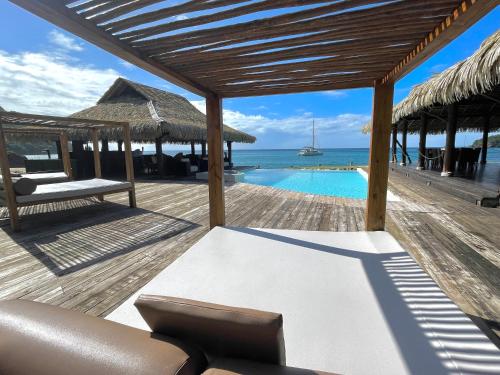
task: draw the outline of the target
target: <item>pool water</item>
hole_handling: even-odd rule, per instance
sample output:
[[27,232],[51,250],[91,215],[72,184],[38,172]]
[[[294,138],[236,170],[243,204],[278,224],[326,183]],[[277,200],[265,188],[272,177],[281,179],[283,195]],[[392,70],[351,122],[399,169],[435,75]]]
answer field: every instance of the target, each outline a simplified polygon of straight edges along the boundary
[[367,181],[358,171],[328,171],[306,170],[280,169],[255,169],[244,172],[244,183],[267,186],[305,193],[361,199],[366,199],[367,193]]

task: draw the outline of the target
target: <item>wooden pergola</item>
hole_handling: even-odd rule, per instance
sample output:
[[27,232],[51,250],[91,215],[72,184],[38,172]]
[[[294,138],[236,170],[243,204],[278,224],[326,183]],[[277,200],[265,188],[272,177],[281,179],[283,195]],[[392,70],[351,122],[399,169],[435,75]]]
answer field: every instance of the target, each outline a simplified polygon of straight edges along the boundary
[[[208,131],[210,215],[210,227],[225,224],[223,173],[222,98],[256,96],[366,87],[374,87],[374,92],[366,221],[366,230],[384,230],[388,174],[388,163],[394,83],[448,43],[497,5],[499,0],[403,0],[399,1],[371,0],[328,1],[322,0],[263,0],[250,2],[241,0],[187,0],[181,4],[151,8],[161,0],[60,0],[9,0],[31,12],[133,64],[206,98]],[[178,17],[192,12],[199,12],[190,17]]]
[[[68,131],[75,132],[89,133],[93,144],[95,178],[102,178],[99,145],[99,129],[120,127],[123,132],[125,151],[126,174],[130,187],[126,189],[129,194],[129,201],[130,207],[136,207],[133,164],[129,123],[123,122],[99,121],[73,118],[0,111],[0,166],[2,174],[3,186],[6,193],[5,198],[10,217],[11,227],[15,230],[19,230],[18,217],[18,207],[23,206],[16,201],[16,195],[14,191],[7,150],[6,134],[17,134],[26,135],[41,134],[59,137],[64,171],[70,180],[72,179],[72,169],[68,144],[69,140]],[[98,199],[103,200],[103,196],[98,193]],[[29,205],[38,204],[38,202],[30,202]],[[66,199],[53,199],[57,201]],[[44,201],[39,203],[48,203]]]

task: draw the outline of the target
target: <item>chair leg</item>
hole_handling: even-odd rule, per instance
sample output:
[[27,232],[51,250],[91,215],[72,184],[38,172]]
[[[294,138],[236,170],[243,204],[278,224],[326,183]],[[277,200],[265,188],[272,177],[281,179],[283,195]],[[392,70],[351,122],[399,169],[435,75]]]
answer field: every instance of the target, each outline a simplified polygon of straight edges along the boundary
[[21,227],[20,226],[18,212],[16,207],[15,211],[10,213],[10,223],[12,230],[16,232],[19,231],[20,231]]
[[137,208],[136,201],[135,191],[129,191],[129,204],[130,208]]

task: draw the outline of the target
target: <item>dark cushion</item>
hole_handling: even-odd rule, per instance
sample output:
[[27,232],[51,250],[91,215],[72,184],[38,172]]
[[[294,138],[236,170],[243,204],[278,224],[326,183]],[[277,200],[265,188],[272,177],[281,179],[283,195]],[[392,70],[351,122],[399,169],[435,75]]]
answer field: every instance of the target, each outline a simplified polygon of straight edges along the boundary
[[285,364],[285,350],[283,336],[283,319],[281,314],[226,306],[178,298],[148,295],[142,295],[136,300],[135,305],[153,332],[156,332],[183,340],[187,340],[198,345],[211,357],[234,357],[276,364]]
[[292,367],[273,365],[241,360],[225,358],[219,358],[210,364],[206,371],[201,375],[330,375],[334,375],[331,373],[324,372]]
[[0,302],[0,375],[37,374],[65,375],[69,374],[76,375],[103,374],[110,375],[165,374],[190,375],[199,374],[206,368],[206,359],[200,351],[176,340],[77,312],[34,302],[17,300]]

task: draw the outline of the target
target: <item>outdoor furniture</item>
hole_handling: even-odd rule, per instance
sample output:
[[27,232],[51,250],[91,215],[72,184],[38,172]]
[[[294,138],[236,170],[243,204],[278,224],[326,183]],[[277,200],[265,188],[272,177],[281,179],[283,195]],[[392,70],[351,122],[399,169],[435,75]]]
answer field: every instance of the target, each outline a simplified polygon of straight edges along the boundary
[[39,185],[33,193],[29,195],[16,195],[16,201],[19,206],[48,203],[58,201],[72,200],[111,194],[121,192],[129,191],[133,187],[131,183],[127,181],[123,182],[104,179],[92,179],[88,180],[74,181]]
[[[102,195],[128,191],[130,207],[136,207],[133,164],[131,149],[130,131],[128,123],[123,123],[77,119],[66,117],[59,117],[0,111],[0,164],[3,186],[0,202],[8,208],[12,230],[20,230],[18,208],[23,206],[78,199],[95,196],[100,200],[104,200]],[[32,194],[22,195],[16,193],[10,168],[6,147],[5,133],[32,135],[40,133],[50,136],[58,136],[60,141],[63,167],[65,175],[70,179],[73,175],[70,156],[68,148],[68,131],[76,135],[91,136],[93,149],[94,174],[96,178],[92,180],[63,182],[51,184],[38,184]],[[102,179],[98,133],[101,128],[121,128],[125,143],[125,158],[127,181],[123,182]],[[39,181],[50,181],[51,175],[41,175]]]
[[[281,364],[281,356],[271,357],[269,350],[280,349],[280,333],[282,329],[281,315],[259,311],[212,305],[177,299],[175,305],[161,299],[148,304],[139,300],[138,309],[147,316],[155,327],[154,322],[162,322],[153,333],[61,308],[35,302],[20,300],[0,301],[0,373],[4,375],[24,374],[77,375],[128,375],[188,375],[209,374],[216,375],[245,374],[254,375],[265,374],[272,375],[327,374],[310,370],[287,367]],[[233,353],[229,361],[219,353]],[[171,335],[164,334],[166,329]],[[172,317],[176,319],[164,322]]]
[[321,232],[223,227],[216,227],[109,315],[107,319],[141,329],[150,329],[133,304],[141,294],[164,295],[260,310],[282,313],[287,365],[347,374],[444,374],[449,375],[452,368],[456,373],[482,373],[480,370],[500,361],[500,352],[471,320],[446,296],[438,286],[401,247],[391,235],[385,232]]

